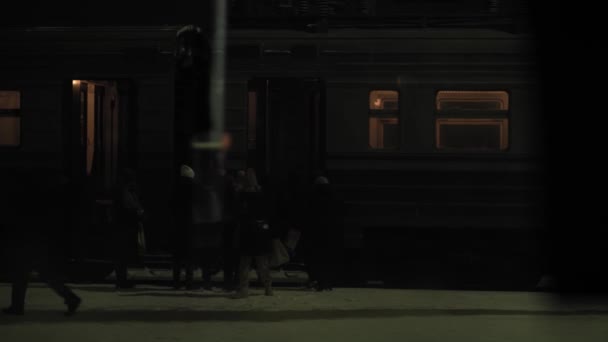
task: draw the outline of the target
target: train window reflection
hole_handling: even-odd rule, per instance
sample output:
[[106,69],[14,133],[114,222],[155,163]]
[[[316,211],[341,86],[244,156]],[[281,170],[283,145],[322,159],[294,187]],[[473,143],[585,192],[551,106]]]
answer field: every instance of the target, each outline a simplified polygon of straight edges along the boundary
[[509,94],[505,91],[438,91],[436,98],[436,109],[439,111],[507,111],[509,108]]
[[20,139],[21,124],[20,111],[21,106],[20,99],[20,91],[0,91],[0,146],[19,146],[21,142]]
[[507,151],[509,143],[508,117],[509,105],[509,95],[507,91],[474,91],[444,90],[436,93],[436,108],[438,116],[435,126],[436,146],[437,150],[454,151]]
[[369,143],[371,148],[376,149],[397,149],[399,146],[399,126],[397,118],[385,118],[371,117],[369,120],[369,130],[370,138]]
[[506,118],[500,119],[482,119],[460,118],[438,118],[436,122],[436,147],[441,150],[492,151],[503,151],[507,149],[509,144],[508,135],[508,121]]
[[399,101],[398,92],[393,90],[375,90],[370,92],[369,99],[369,108],[372,110],[398,110],[399,106]]
[[370,111],[369,124],[369,147],[372,149],[399,149],[400,143],[399,108],[399,93],[394,90],[372,90],[369,95],[369,107]]

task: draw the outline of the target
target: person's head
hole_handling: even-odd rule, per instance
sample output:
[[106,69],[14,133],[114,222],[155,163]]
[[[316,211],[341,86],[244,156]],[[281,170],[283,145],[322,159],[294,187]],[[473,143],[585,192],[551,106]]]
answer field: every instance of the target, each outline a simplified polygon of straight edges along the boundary
[[180,29],[177,33],[177,48],[175,52],[176,59],[181,67],[191,67],[195,64],[202,63],[208,60],[208,57],[210,53],[210,47],[206,36],[201,27],[189,25]]
[[329,185],[329,181],[327,177],[323,176],[319,176],[315,178],[314,183],[316,185]]
[[315,178],[314,183],[314,189],[317,193],[318,194],[325,197],[326,196],[331,196],[332,191],[330,183],[327,177],[323,176],[319,176]]
[[190,179],[194,179],[195,177],[195,173],[193,169],[190,166],[183,164],[180,167],[180,177],[188,178]]

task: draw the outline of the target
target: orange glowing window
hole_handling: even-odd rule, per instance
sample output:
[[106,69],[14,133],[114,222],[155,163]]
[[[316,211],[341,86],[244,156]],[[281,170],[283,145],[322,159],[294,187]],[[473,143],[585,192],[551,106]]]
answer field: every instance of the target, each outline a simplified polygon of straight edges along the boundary
[[400,141],[399,126],[398,118],[386,118],[370,117],[369,122],[369,144],[371,149],[398,149]]
[[437,118],[435,122],[435,145],[438,150],[460,152],[495,152],[506,151],[509,146],[509,92],[500,90],[486,91],[481,90],[477,91],[444,90],[437,92],[436,101]]
[[0,146],[19,146],[21,142],[21,121],[20,112],[21,106],[20,91],[0,91]]
[[399,108],[399,92],[392,90],[372,90],[369,95],[369,148],[374,149],[399,149],[400,143]]
[[374,110],[399,110],[399,95],[397,91],[391,90],[372,90],[369,95],[369,109]]
[[436,109],[439,111],[449,112],[464,111],[470,111],[474,112],[481,111],[509,111],[509,94],[505,91],[438,91],[436,98]]

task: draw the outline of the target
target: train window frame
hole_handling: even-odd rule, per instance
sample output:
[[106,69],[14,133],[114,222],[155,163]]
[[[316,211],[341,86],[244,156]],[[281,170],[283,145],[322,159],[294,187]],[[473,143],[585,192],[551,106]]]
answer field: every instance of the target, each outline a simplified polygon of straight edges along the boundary
[[[9,109],[10,105],[5,108],[0,107],[0,121],[4,118],[11,118],[15,119],[16,133],[16,143],[3,143],[0,139],[0,148],[7,149],[20,148],[22,145],[23,136],[22,135],[22,103],[23,93],[21,89],[14,89],[0,88],[0,95],[3,93],[17,93],[18,99],[16,108],[10,108]],[[2,106],[2,102],[0,100],[0,106]]]
[[[436,139],[435,144],[437,149],[445,151],[457,151],[459,152],[464,150],[469,151],[482,152],[486,151],[491,152],[499,151],[502,152],[507,150],[509,146],[509,142],[508,138],[509,134],[509,123],[508,118],[436,118],[435,135]],[[440,136],[441,138],[440,130],[445,125],[487,126],[497,125],[500,130],[498,149],[470,148],[457,148],[446,146],[442,146]]]
[[[476,113],[496,113],[494,114],[508,113],[510,109],[510,93],[506,90],[494,90],[496,89],[488,90],[481,89],[469,90],[465,90],[461,89],[457,90],[448,90],[444,89],[442,90],[438,90],[435,95],[435,110],[436,112],[445,114],[450,113],[458,114],[465,113],[475,114]],[[450,108],[451,109],[441,109],[441,101],[440,97],[441,93],[453,94],[476,93],[500,93],[506,97],[505,101],[504,99],[499,99],[498,103],[501,103],[507,108],[503,109],[468,109],[462,110]],[[492,99],[492,96],[487,96],[487,99]],[[467,101],[461,99],[461,103]],[[468,102],[474,102],[471,98]]]
[[[435,117],[434,122],[435,150],[447,153],[504,153],[509,151],[511,144],[511,130],[510,126],[511,112],[511,92],[507,89],[448,89],[444,88],[435,90],[434,105]],[[495,124],[500,126],[500,132],[498,148],[489,149],[483,148],[456,148],[443,145],[441,139],[441,127],[446,124],[451,125],[469,125],[473,126],[482,125],[490,125]],[[456,110],[452,109],[440,109],[438,97],[442,92],[476,92],[480,93],[485,92],[498,92],[503,93],[506,97],[505,105],[507,109],[487,109],[485,110],[473,109]]]
[[[401,111],[402,95],[400,89],[397,89],[389,87],[384,87],[380,88],[368,89],[367,106],[368,110],[367,131],[368,135],[367,139],[368,145],[368,150],[378,152],[382,152],[399,151],[401,148],[402,132],[401,123]],[[373,135],[372,132],[373,127],[378,127],[378,123],[382,123],[382,132],[385,124],[396,125],[399,133],[398,140],[400,141],[393,147],[378,147],[378,135]],[[396,108],[380,109],[372,108],[372,94],[375,92],[384,92],[393,92],[397,94]],[[396,123],[392,123],[391,121],[396,121]],[[376,139],[372,138],[376,136]]]

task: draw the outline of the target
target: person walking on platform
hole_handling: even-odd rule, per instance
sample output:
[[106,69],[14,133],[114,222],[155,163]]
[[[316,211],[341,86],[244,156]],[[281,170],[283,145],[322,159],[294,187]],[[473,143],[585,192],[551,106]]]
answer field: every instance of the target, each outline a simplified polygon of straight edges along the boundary
[[123,289],[133,288],[136,284],[127,280],[128,268],[128,264],[138,258],[138,239],[138,231],[142,222],[144,214],[144,208],[139,198],[137,181],[135,171],[131,169],[126,169],[123,173],[123,177],[115,195],[117,212],[117,223],[115,226],[115,233],[116,253],[115,257],[116,289]]
[[10,206],[2,218],[6,220],[4,224],[4,235],[2,239],[6,244],[7,260],[11,260],[10,271],[10,280],[12,285],[11,300],[10,306],[2,310],[4,314],[15,315],[23,315],[25,311],[25,302],[27,288],[31,271],[36,270],[49,287],[63,299],[67,308],[66,315],[74,315],[82,300],[69,287],[65,285],[59,274],[59,265],[61,264],[63,244],[65,236],[61,230],[65,227],[66,209],[67,198],[66,193],[67,188],[65,179],[59,175],[47,174],[38,175],[23,171],[15,177],[14,188],[5,192],[11,199]]
[[269,204],[270,204],[257,181],[255,170],[247,169],[247,181],[242,192],[238,193],[239,209],[239,234],[240,238],[239,242],[240,258],[238,278],[239,286],[238,291],[234,298],[243,298],[248,297],[249,281],[249,274],[252,262],[255,261],[257,271],[259,279],[263,284],[265,289],[265,295],[269,296],[273,296],[269,265],[269,256],[271,253],[273,233],[272,232],[274,220],[272,216]]

